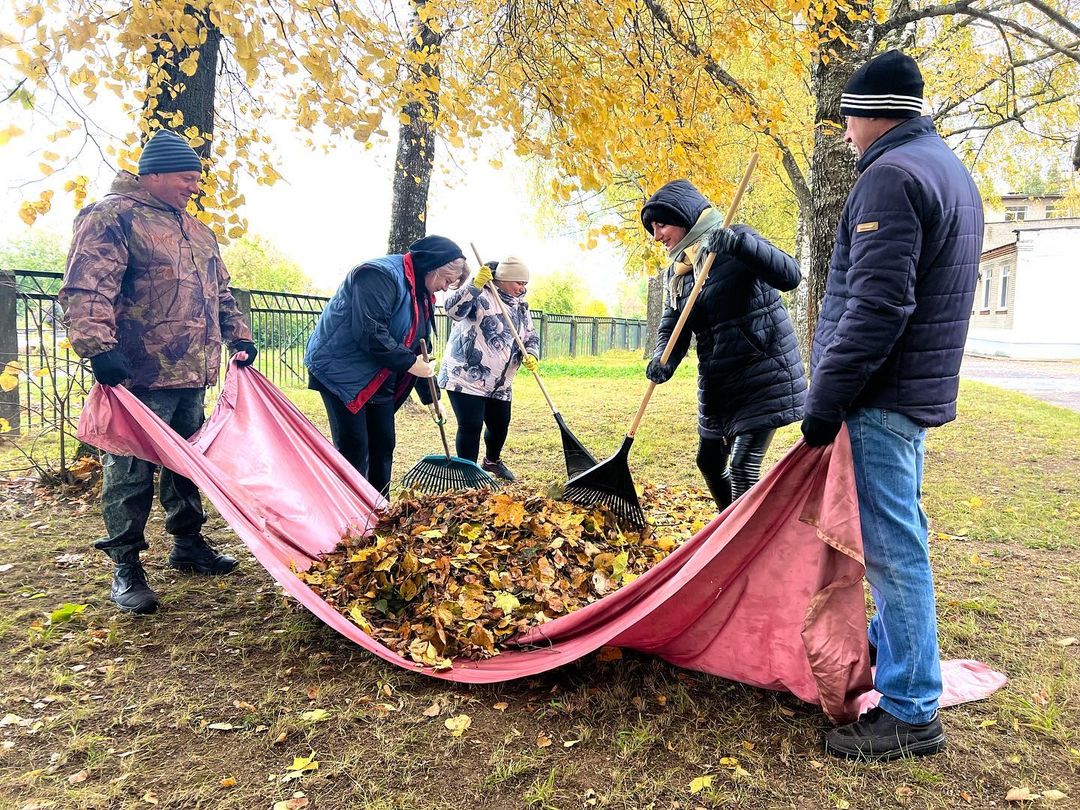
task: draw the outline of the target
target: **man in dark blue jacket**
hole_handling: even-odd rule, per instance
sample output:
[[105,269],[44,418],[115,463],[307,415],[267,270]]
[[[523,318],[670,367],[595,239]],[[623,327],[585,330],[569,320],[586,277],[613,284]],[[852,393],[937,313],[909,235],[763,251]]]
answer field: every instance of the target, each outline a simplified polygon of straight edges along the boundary
[[954,420],[961,362],[977,277],[983,226],[982,202],[968,171],[937,134],[930,119],[922,115],[923,80],[913,59],[891,50],[862,65],[846,86],[839,109],[846,118],[845,140],[856,149],[860,176],[850,194],[839,224],[812,354],[810,388],[801,429],[809,445],[830,444],[846,422],[852,447],[867,575],[877,609],[868,631],[872,658],[876,653],[875,687],[883,694],[879,705],[854,723],[829,733],[825,748],[837,756],[881,760],[936,753],[946,744],[937,711],[941,688],[935,600],[928,548],[927,519],[920,506],[925,430]]

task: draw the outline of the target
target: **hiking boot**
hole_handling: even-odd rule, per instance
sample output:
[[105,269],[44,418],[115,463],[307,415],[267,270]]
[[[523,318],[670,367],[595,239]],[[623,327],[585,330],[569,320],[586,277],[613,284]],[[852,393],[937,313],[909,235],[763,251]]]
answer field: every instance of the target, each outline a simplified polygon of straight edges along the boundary
[[879,707],[874,707],[855,722],[833,730],[826,737],[825,747],[827,752],[836,757],[869,761],[889,761],[897,758],[929,755],[945,750],[945,738],[938,714],[928,722],[921,724],[910,724],[898,719]]
[[481,466],[487,472],[497,477],[509,482],[517,480],[511,470],[500,460],[492,461],[485,458]]
[[121,610],[138,614],[152,614],[157,610],[159,603],[158,597],[148,585],[145,572],[141,564],[138,551],[128,551],[118,554],[106,552],[114,560],[115,566],[111,588],[110,598]]
[[168,563],[170,567],[181,571],[212,575],[222,575],[230,573],[238,566],[239,561],[231,556],[216,552],[201,535],[174,536],[174,544],[170,554]]

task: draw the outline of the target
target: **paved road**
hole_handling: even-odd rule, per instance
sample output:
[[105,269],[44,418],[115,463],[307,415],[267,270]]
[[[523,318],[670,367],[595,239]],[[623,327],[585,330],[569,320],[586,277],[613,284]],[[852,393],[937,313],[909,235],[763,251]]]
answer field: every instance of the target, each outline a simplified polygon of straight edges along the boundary
[[1043,401],[1080,412],[1080,361],[1065,361],[1047,362],[978,357],[966,354],[961,369],[961,378],[986,383],[1027,394]]

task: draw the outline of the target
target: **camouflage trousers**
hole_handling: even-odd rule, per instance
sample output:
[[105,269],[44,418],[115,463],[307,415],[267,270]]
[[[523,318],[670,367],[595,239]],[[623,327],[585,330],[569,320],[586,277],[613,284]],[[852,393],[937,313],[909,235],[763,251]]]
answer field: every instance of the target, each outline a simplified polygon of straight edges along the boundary
[[[145,529],[153,501],[156,465],[134,457],[105,454],[102,493],[102,512],[108,536],[96,542],[94,547],[116,554],[147,549]],[[197,535],[206,519],[198,489],[192,481],[162,467],[159,478],[159,500],[165,511],[165,528],[168,533],[176,536]],[[164,422],[185,439],[193,435],[203,423],[205,388],[185,389],[137,390],[132,392]]]

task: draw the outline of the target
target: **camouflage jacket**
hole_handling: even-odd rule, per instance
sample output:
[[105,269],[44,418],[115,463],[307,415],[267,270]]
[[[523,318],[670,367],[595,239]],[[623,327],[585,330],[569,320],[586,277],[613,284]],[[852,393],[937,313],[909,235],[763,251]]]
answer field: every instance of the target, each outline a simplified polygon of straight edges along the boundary
[[186,212],[177,211],[140,188],[136,177],[121,170],[105,198],[83,209],[77,218],[59,300],[65,311],[69,339],[76,353],[85,359],[119,347],[133,369],[131,388],[198,388],[217,383],[223,341],[251,340],[251,333],[229,288],[229,279],[213,231]]

